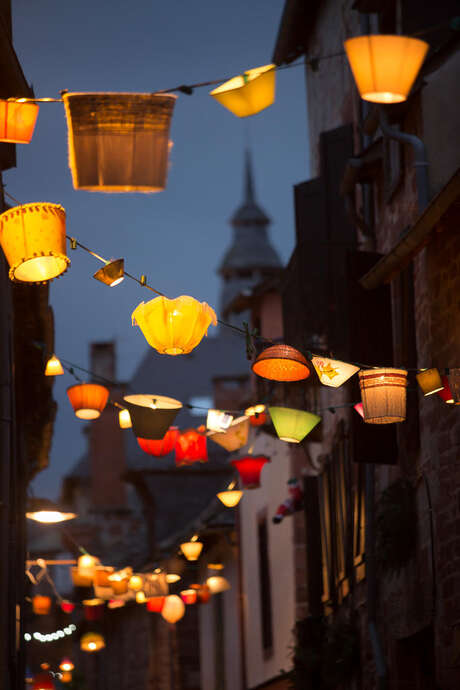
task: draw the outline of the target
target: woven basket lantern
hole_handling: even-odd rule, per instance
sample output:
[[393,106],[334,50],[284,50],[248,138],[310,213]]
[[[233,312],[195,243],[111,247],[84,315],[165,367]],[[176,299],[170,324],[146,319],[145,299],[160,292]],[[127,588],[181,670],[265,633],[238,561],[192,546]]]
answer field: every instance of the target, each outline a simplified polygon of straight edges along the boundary
[[69,164],[75,189],[104,192],[157,192],[165,189],[168,169],[169,131],[176,96],[168,94],[109,93],[69,93],[63,95],[69,134]]
[[253,363],[252,368],[254,373],[266,379],[278,381],[298,381],[307,378],[310,374],[310,370],[304,356],[296,349],[288,345],[282,344],[269,347],[261,352]]
[[364,421],[368,423],[379,424],[385,424],[405,421],[406,415],[406,399],[407,371],[401,369],[382,368],[359,371],[359,380],[363,405]]

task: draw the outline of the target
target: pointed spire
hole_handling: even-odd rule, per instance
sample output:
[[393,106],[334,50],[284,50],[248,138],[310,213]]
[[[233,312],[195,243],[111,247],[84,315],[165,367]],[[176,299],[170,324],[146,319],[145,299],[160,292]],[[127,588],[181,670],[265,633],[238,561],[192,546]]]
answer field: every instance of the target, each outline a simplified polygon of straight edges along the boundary
[[245,152],[245,176],[244,199],[244,203],[249,204],[255,202],[254,183],[253,179],[252,162],[251,153],[248,147]]

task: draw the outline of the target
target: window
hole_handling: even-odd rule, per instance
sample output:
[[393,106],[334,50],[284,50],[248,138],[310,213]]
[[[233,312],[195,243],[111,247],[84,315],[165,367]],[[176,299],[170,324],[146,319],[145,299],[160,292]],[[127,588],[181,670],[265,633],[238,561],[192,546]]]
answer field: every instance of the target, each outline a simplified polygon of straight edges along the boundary
[[262,645],[265,656],[271,656],[273,649],[272,609],[271,596],[270,568],[269,557],[268,531],[266,510],[258,516],[258,540],[259,562],[259,584],[260,598],[261,620]]

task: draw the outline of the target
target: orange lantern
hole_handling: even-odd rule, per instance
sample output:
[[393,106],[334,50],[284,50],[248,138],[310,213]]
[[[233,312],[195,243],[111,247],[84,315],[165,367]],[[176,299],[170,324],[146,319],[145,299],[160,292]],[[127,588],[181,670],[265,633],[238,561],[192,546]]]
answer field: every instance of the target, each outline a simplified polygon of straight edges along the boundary
[[66,657],[67,658],[63,658],[59,666],[60,670],[63,671],[71,671],[75,668],[73,663],[70,659]]
[[162,457],[170,453],[173,449],[176,443],[179,431],[177,427],[170,427],[163,438],[159,440],[138,438],[138,443],[141,449],[145,452],[156,457]]
[[32,604],[33,612],[37,615],[46,615],[49,613],[51,606],[51,598],[48,596],[39,595],[35,595],[32,600]]
[[156,597],[151,597],[147,599],[146,606],[147,610],[151,612],[161,613],[164,606],[166,597],[164,596],[154,596]]
[[114,573],[108,578],[114,594],[119,595],[125,594],[128,590],[128,577],[123,573]]
[[259,376],[270,380],[291,382],[309,378],[310,372],[306,358],[296,349],[288,345],[281,344],[269,347],[261,352],[256,359],[252,366],[253,372]]
[[39,106],[35,103],[16,101],[18,100],[0,100],[0,141],[5,143],[24,144],[30,143],[34,130],[39,109]]
[[106,406],[109,396],[109,392],[107,388],[99,384],[91,383],[75,384],[67,389],[68,396],[76,415],[79,419],[90,420],[97,419]]
[[207,603],[211,597],[211,592],[207,584],[192,584],[189,588],[196,590],[197,594],[197,603],[202,604]]
[[197,601],[197,593],[195,589],[191,588],[189,589],[185,589],[180,592],[180,596],[183,602],[187,605],[192,605],[196,603]]
[[92,632],[88,632],[81,636],[80,643],[80,650],[92,653],[99,651],[105,647],[105,641],[104,637],[100,633]]
[[187,560],[192,561],[197,561],[200,555],[203,548],[203,543],[194,538],[189,542],[185,542],[180,544],[180,548]]
[[114,572],[114,568],[110,566],[96,566],[94,573],[94,585],[101,587],[110,587],[111,583],[108,577]]
[[196,462],[201,462],[203,463],[208,461],[207,448],[207,440],[205,435],[194,429],[189,429],[182,433],[178,434],[175,447],[176,453],[175,460],[177,466],[186,465],[190,465]]
[[70,262],[66,255],[66,246],[65,211],[62,206],[50,203],[30,203],[12,208],[0,215],[0,242],[10,267],[9,276],[12,281],[31,283],[45,283],[60,275],[66,271]]
[[242,491],[233,489],[234,490],[227,490],[219,492],[216,494],[220,501],[227,507],[233,507],[237,506],[241,499],[243,493]]
[[248,407],[245,411],[245,416],[249,417],[249,421],[252,426],[256,427],[264,425],[267,422],[268,416],[266,412],[266,406],[263,404],[258,404]]

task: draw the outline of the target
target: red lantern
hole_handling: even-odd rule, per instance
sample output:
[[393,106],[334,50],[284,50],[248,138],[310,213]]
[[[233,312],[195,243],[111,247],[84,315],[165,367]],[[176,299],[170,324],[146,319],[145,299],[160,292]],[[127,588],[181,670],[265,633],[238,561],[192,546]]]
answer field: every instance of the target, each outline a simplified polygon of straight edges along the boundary
[[444,386],[442,390],[438,391],[438,394],[444,402],[450,404],[454,404],[455,400],[450,387],[448,376],[442,374],[441,381]]
[[194,589],[190,588],[191,589],[182,590],[180,593],[181,598],[183,602],[187,605],[192,605],[196,603],[197,601],[197,593]]
[[178,435],[178,427],[170,427],[163,438],[159,440],[139,438],[137,439],[139,445],[144,452],[157,457],[161,457],[166,455],[172,451],[176,443]]
[[233,461],[231,463],[237,470],[240,476],[243,489],[255,489],[260,487],[260,476],[263,466],[268,462],[270,462],[270,458],[264,455],[254,456],[250,455]]
[[84,603],[83,607],[85,620],[90,621],[96,621],[101,619],[103,615],[104,609],[104,603]]
[[67,600],[62,600],[60,604],[61,609],[64,613],[69,614],[73,612],[75,608],[75,604]]
[[256,427],[264,425],[267,422],[268,416],[266,412],[266,406],[263,404],[258,404],[251,406],[245,410],[245,416],[249,416],[249,421],[252,426]]
[[175,450],[176,450],[176,465],[190,465],[198,461],[203,463],[208,461],[207,448],[207,440],[204,433],[200,433],[195,429],[190,429],[182,433],[178,434]]
[[34,678],[33,685],[33,690],[55,690],[55,686],[52,675],[48,672],[41,672],[36,674]]
[[147,599],[146,606],[147,610],[151,612],[155,612],[160,613],[162,610],[165,603],[165,596],[158,596],[152,597]]

